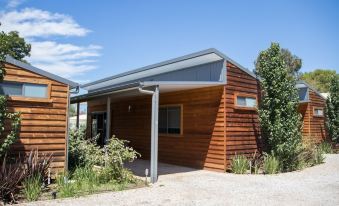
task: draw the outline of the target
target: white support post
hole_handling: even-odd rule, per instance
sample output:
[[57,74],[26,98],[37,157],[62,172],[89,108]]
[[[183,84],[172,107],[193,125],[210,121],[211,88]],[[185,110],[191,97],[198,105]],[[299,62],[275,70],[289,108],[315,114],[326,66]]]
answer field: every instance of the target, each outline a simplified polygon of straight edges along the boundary
[[158,176],[158,121],[159,101],[159,86],[154,86],[154,91],[146,90],[145,90],[140,87],[139,90],[142,93],[148,94],[152,95],[152,106],[151,127],[151,154],[150,167],[151,165],[150,174],[151,182],[153,183],[157,182]]
[[110,138],[111,126],[111,100],[109,96],[107,98],[106,116],[106,130],[105,145],[106,143],[109,139]]
[[157,85],[155,88],[155,90],[152,96],[152,124],[151,146],[151,172],[150,176],[151,178],[151,182],[154,183],[157,181],[158,175],[158,120],[159,100],[159,89]]

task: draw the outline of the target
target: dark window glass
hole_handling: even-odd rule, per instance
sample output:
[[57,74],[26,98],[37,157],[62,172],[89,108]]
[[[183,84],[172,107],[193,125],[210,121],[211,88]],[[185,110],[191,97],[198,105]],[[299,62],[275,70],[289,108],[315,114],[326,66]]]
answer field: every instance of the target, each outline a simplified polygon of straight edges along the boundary
[[0,83],[0,94],[5,95],[17,96],[21,96],[23,95],[23,91],[22,86],[23,84],[18,83],[2,82],[4,83]]
[[47,98],[48,90],[48,86],[44,84],[34,84],[26,83],[8,82],[4,82],[0,83],[0,94],[4,95],[15,96],[20,96],[38,98]]
[[159,110],[159,133],[172,134],[180,134],[181,132],[181,107],[179,106],[169,106],[167,107],[161,107]]

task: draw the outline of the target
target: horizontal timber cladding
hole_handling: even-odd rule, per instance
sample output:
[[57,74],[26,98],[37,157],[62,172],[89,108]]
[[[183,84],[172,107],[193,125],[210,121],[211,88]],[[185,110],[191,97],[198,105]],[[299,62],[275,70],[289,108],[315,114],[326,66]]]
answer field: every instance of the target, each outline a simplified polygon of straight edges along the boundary
[[319,108],[323,109],[324,112],[326,103],[325,99],[311,89],[309,89],[309,97],[310,101],[307,103],[302,104],[299,106],[299,110],[303,117],[303,133],[304,139],[306,138],[312,141],[319,142],[325,139],[326,138],[325,121],[325,116],[315,116],[314,114],[314,110],[315,108]]
[[[159,161],[169,163],[197,168],[224,171],[225,152],[224,147],[225,143],[224,130],[225,121],[224,117],[223,92],[224,86],[213,87],[160,94],[160,105],[182,105],[182,129],[183,131],[181,135],[167,135],[159,134]],[[112,111],[111,126],[112,129],[111,134],[115,135],[119,138],[129,140],[132,147],[141,154],[144,159],[150,159],[150,150],[151,110],[151,96],[142,96],[116,101],[112,100],[111,107]],[[87,103],[89,113],[97,111],[106,111],[106,100],[94,100]]]
[[256,79],[240,69],[234,65],[228,62],[227,65],[227,74],[226,97],[226,165],[229,166],[230,162],[235,154],[243,154],[249,156],[253,155],[256,151],[262,149],[262,143],[258,119],[258,115],[255,109],[244,109],[240,108],[235,105],[235,94],[239,93],[251,96],[256,96],[258,100],[259,98],[258,92],[260,92],[259,83]]
[[[19,139],[12,147],[11,149],[13,153],[25,153],[29,152],[33,149],[38,149],[39,152],[47,154],[53,153],[54,161],[52,164],[54,171],[60,171],[64,169],[65,160],[66,138],[67,120],[66,116],[67,112],[68,96],[68,85],[61,83],[32,72],[10,64],[5,64],[6,72],[5,81],[10,81],[32,83],[40,83],[49,85],[49,101],[41,101],[31,98],[27,100],[23,99],[19,100],[8,100],[8,110],[11,112],[21,112],[21,125]],[[9,128],[7,124],[6,128],[7,132]]]

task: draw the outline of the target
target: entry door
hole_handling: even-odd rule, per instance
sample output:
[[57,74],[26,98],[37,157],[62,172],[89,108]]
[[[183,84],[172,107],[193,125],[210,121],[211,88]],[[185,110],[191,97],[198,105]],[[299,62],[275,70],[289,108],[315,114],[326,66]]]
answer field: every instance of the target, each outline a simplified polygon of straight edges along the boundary
[[99,136],[97,140],[97,144],[101,146],[103,146],[105,145],[106,129],[106,112],[101,112],[103,113],[93,113],[92,116],[92,126],[91,131],[92,129],[92,138],[96,137],[98,134]]

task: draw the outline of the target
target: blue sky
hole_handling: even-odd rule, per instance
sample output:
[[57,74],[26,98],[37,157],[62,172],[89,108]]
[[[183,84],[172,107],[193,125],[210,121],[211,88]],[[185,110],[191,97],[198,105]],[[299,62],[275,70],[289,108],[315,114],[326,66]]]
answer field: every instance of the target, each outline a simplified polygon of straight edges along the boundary
[[267,1],[263,0],[251,1],[193,1],[173,0],[169,1],[127,0],[122,1],[38,0],[0,0],[0,21],[4,24],[0,28],[6,31],[13,29],[19,30],[32,44],[32,57],[28,59],[34,65],[82,83],[94,80],[140,67],[201,50],[213,47],[221,51],[242,65],[250,69],[254,67],[253,63],[260,51],[268,47],[272,41],[279,42],[282,46],[303,59],[303,72],[321,68],[333,69],[339,72],[339,1]]

